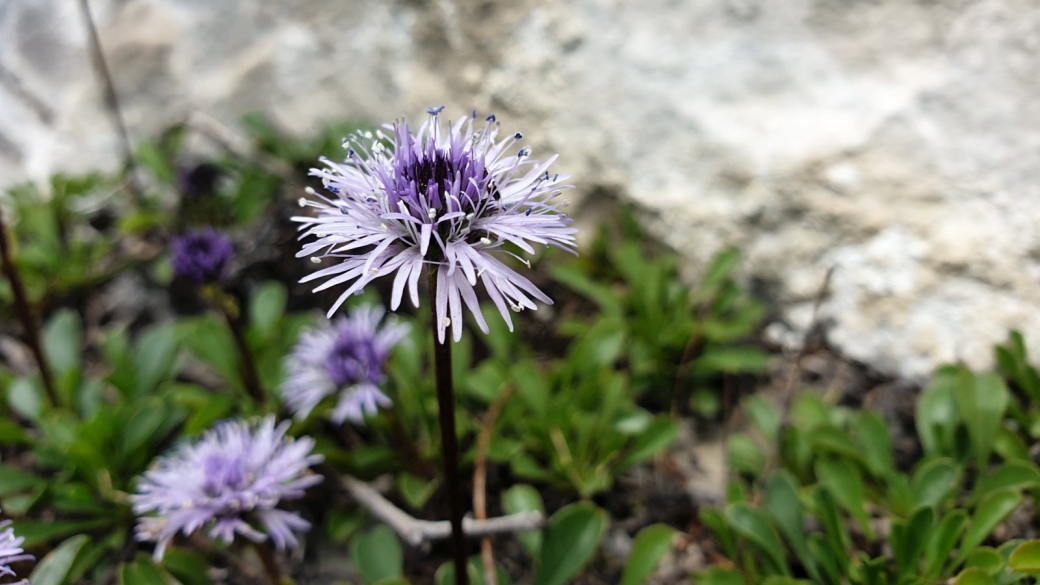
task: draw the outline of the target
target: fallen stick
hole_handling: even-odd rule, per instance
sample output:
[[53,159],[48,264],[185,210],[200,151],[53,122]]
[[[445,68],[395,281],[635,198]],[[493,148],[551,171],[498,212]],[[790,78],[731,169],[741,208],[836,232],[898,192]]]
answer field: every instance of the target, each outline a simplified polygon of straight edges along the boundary
[[[427,541],[447,538],[451,536],[451,526],[449,521],[429,521],[416,519],[394,505],[368,484],[349,476],[344,476],[341,481],[343,486],[359,504],[363,506],[375,517],[388,525],[409,545],[416,547]],[[487,535],[520,532],[539,529],[545,526],[545,518],[540,512],[524,512],[515,514],[476,521],[467,516],[463,521],[463,531],[467,537],[481,537]]]

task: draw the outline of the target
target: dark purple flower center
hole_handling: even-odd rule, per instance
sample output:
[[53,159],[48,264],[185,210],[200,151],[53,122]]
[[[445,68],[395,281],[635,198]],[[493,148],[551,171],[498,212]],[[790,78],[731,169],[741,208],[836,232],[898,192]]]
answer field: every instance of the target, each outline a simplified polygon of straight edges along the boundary
[[357,340],[348,335],[340,335],[325,362],[325,368],[333,383],[340,387],[346,387],[365,381],[379,384],[383,380],[382,369],[383,356],[378,355],[370,341]]
[[207,458],[204,462],[205,479],[203,483],[203,490],[209,497],[215,497],[228,491],[239,491],[247,487],[250,478],[244,468],[244,461],[240,458],[230,459],[224,455],[214,454]]
[[[386,189],[392,210],[400,210],[400,202],[404,202],[410,214],[424,222],[430,222],[438,216],[451,212],[478,213],[487,198],[498,199],[498,190],[489,176],[482,157],[474,157],[471,152],[462,149],[448,150],[437,149],[431,140],[427,149],[416,155],[410,135],[400,147],[395,158],[394,172]],[[436,216],[430,218],[428,209],[436,210]]]

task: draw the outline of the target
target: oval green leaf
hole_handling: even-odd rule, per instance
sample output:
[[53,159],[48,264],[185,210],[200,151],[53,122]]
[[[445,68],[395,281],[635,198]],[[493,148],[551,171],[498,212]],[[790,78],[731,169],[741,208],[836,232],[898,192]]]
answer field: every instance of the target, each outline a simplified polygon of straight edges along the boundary
[[353,539],[350,550],[351,558],[359,574],[365,582],[373,585],[381,580],[403,576],[403,553],[397,537],[391,529],[384,525],[379,525],[368,532],[360,534]]
[[620,585],[638,585],[642,583],[652,574],[661,558],[670,550],[673,536],[675,532],[672,528],[664,524],[656,524],[643,528],[635,537],[630,554],[623,573]]
[[1040,540],[1030,540],[1019,545],[1012,553],[1009,560],[1009,568],[1013,571],[1020,573],[1031,575],[1040,575]]
[[91,539],[86,535],[80,534],[66,540],[42,559],[37,565],[29,577],[29,581],[35,585],[62,585],[66,578],[79,552]]
[[[507,514],[514,514],[522,512],[538,512],[544,515],[545,511],[544,505],[538,490],[527,484],[516,484],[509,489],[502,495],[502,505]],[[516,536],[529,555],[533,558],[538,558],[541,552],[543,539],[542,531],[531,530],[520,533]]]
[[1022,496],[1018,493],[1007,491],[1002,491],[991,495],[980,503],[973,516],[971,522],[961,542],[961,551],[957,559],[962,560],[988,537],[997,526],[1002,522],[1021,504]]
[[788,576],[789,572],[782,543],[769,521],[768,516],[760,510],[751,507],[742,502],[728,506],[725,512],[726,521],[735,531],[761,549],[773,563],[776,570]]
[[989,574],[982,570],[977,568],[968,568],[959,574],[954,582],[954,585],[996,585],[994,580]]
[[563,585],[579,573],[593,556],[606,530],[608,523],[608,517],[605,511],[588,502],[580,502],[562,508],[553,515],[546,530],[544,544],[540,556],[540,561],[534,580],[534,585]]

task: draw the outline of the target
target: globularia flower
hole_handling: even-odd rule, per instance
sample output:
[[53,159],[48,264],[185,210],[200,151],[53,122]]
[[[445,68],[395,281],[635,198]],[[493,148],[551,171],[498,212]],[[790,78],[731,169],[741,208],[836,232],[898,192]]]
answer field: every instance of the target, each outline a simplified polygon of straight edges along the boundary
[[231,259],[233,251],[231,240],[225,236],[217,233],[211,227],[203,230],[190,232],[176,238],[171,242],[172,264],[175,276],[201,284],[215,283],[223,278]]
[[11,520],[0,522],[0,562],[0,576],[16,576],[16,573],[11,569],[9,565],[14,563],[33,559],[33,555],[25,554],[21,546],[25,537],[16,537],[10,521]]
[[275,417],[269,416],[256,423],[241,421],[224,421],[207,432],[195,443],[183,444],[172,453],[158,459],[154,466],[141,477],[136,494],[131,497],[134,513],[140,516],[137,531],[137,540],[157,542],[154,554],[157,561],[162,558],[166,548],[178,532],[187,535],[201,529],[208,530],[208,537],[232,544],[236,533],[257,543],[270,538],[279,550],[299,545],[293,531],[307,531],[311,525],[295,513],[276,508],[281,501],[302,498],[305,489],[322,481],[322,477],[308,471],[310,466],[321,461],[322,456],[310,454],[315,442],[308,438],[294,440],[286,436],[288,421],[275,427]]
[[304,418],[325,397],[339,392],[339,398],[331,418],[337,424],[347,419],[361,424],[365,415],[375,415],[379,406],[388,407],[392,401],[380,391],[379,386],[385,382],[383,366],[392,348],[408,334],[409,326],[401,324],[379,324],[385,312],[382,308],[366,306],[355,309],[348,317],[342,317],[331,324],[303,334],[287,361],[288,376],[281,389],[287,406],[297,417]]
[[413,305],[419,306],[418,280],[425,266],[436,267],[435,315],[442,343],[447,325],[451,325],[456,342],[461,338],[463,302],[487,333],[474,288],[479,280],[511,329],[509,310],[536,309],[534,298],[550,305],[552,301],[527,279],[499,260],[501,254],[513,255],[505,244],[533,254],[533,243],[574,251],[575,241],[571,220],[558,209],[563,204],[557,198],[568,176],[550,175],[548,169],[556,155],[543,162],[532,160],[528,148],[513,149],[522,136],[518,133],[498,141],[499,126],[492,114],[483,125],[474,124],[476,113],[444,128],[437,109],[426,110],[430,116],[414,136],[404,120],[385,127],[388,131],[353,135],[343,142],[349,154],[342,164],[323,159],[326,169],[313,169],[311,174],[321,178],[332,197],[319,196],[312,188],[307,191],[322,201],[300,200],[315,209],[315,217],[297,217],[304,235],[316,236],[297,256],[336,258],[340,262],[309,275],[305,280],[327,279],[316,291],[351,282],[329,312],[329,316],[350,296],[376,278],[395,273],[390,309],[398,308],[407,285]]

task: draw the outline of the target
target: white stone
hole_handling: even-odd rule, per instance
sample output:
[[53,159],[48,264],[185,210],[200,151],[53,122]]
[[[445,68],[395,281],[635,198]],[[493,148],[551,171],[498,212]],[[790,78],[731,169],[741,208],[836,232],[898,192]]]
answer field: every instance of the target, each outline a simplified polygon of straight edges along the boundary
[[[645,208],[650,228],[690,260],[683,270],[692,278],[722,246],[738,245],[747,255],[744,270],[768,283],[791,326],[804,328],[822,276],[834,264],[833,293],[821,311],[834,323],[829,338],[849,355],[894,373],[920,378],[941,362],[959,358],[983,367],[1009,327],[1020,327],[1040,355],[1040,89],[1040,15],[1033,0],[967,0],[962,2],[699,0],[512,2],[370,0],[263,3],[246,0],[95,0],[91,2],[135,141],[200,110],[232,126],[245,110],[263,110],[290,132],[310,133],[329,120],[366,118],[375,121],[419,116],[425,106],[446,104],[449,117],[494,109],[507,132],[522,130],[537,156],[560,151],[559,171],[572,173],[579,195],[613,191]],[[92,74],[78,4],[64,0],[0,1],[0,183],[43,178],[53,171],[117,167],[118,147]]]

